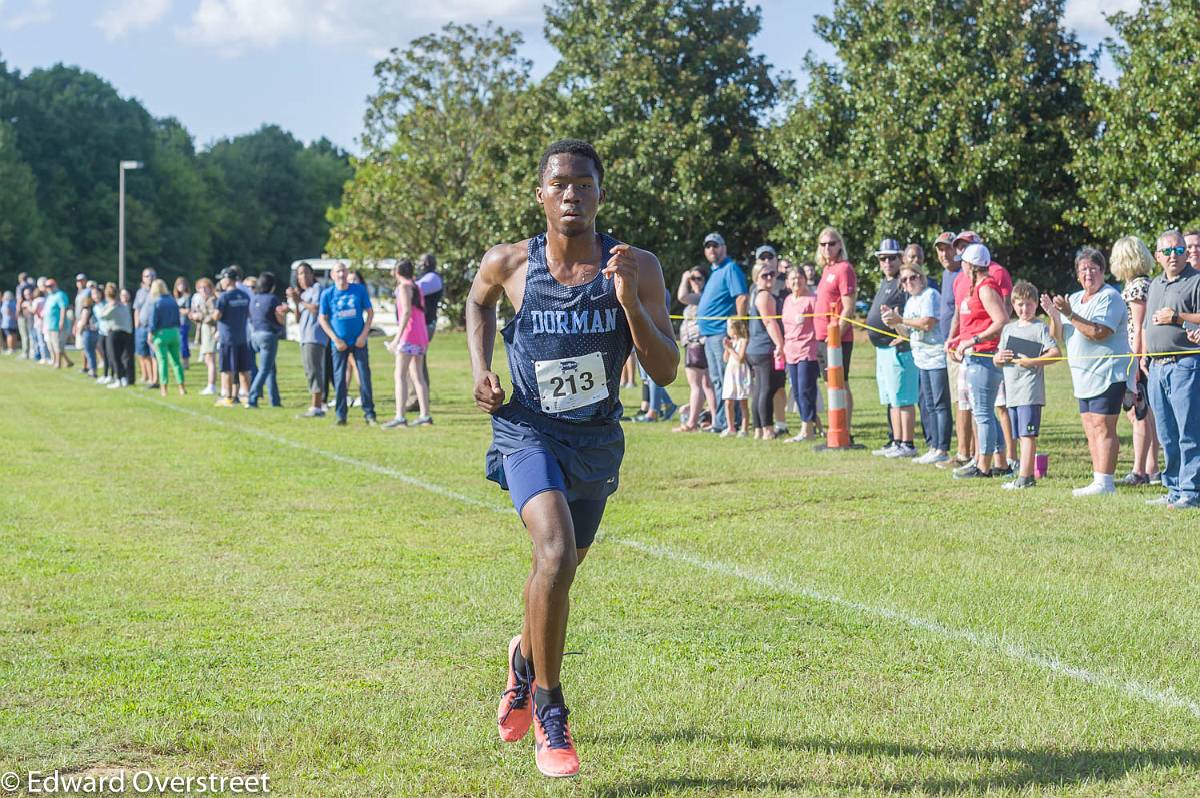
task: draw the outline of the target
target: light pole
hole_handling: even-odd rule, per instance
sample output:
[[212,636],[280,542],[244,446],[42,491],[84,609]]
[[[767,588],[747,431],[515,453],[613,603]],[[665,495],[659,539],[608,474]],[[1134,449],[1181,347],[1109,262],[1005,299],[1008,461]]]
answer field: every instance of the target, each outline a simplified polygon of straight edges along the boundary
[[125,286],[125,170],[130,169],[141,169],[144,165],[142,161],[120,161],[119,176],[119,218],[118,241],[118,284],[119,290],[124,290]]

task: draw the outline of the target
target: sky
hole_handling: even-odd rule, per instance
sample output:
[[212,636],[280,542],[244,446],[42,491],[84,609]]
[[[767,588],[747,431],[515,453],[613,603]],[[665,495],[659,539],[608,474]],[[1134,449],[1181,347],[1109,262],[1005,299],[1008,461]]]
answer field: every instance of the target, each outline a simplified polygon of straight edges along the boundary
[[[23,73],[60,62],[90,70],[110,82],[124,96],[137,98],[156,117],[176,116],[193,134],[198,146],[252,131],[267,123],[277,124],[307,142],[324,136],[352,152],[357,152],[366,98],[374,90],[373,65],[389,51],[450,22],[484,24],[488,19],[525,35],[523,55],[533,61],[535,77],[552,68],[556,54],[542,36],[542,0],[268,0],[0,0],[0,58]],[[764,28],[753,44],[776,68],[802,80],[801,64],[807,50],[828,59],[833,52],[813,34],[814,17],[831,11],[834,0],[760,0]],[[1136,8],[1137,0],[1067,0],[1065,17],[1086,45],[1094,46],[1111,33],[1103,13]]]

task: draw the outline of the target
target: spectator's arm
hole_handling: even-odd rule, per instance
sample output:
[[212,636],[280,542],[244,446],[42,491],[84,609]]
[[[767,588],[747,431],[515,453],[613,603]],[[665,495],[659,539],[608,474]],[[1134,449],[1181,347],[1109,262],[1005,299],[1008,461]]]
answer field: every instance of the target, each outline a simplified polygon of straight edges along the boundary
[[366,345],[374,316],[374,310],[373,306],[367,305],[363,329],[355,343],[356,348],[360,348]]
[[689,278],[692,272],[690,268],[683,272],[676,295],[679,302],[685,305],[698,305],[701,297],[700,293],[689,291],[690,283]]
[[748,316],[749,301],[748,294],[744,293],[735,296],[735,315],[743,317]]

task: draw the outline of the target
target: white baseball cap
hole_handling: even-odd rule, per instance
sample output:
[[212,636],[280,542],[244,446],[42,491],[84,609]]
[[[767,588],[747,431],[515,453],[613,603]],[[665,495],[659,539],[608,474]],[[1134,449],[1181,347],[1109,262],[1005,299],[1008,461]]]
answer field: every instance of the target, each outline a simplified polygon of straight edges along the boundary
[[964,262],[977,266],[986,266],[990,264],[991,260],[990,252],[986,246],[982,244],[970,244],[963,252],[961,257]]

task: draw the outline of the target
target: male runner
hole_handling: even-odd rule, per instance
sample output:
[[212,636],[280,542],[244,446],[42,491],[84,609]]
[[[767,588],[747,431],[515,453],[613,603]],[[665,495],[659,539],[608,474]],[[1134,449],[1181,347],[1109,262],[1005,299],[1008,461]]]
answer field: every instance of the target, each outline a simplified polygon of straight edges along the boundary
[[[596,535],[607,497],[616,490],[624,448],[619,393],[620,372],[632,348],[654,382],[665,386],[676,378],[679,356],[667,314],[664,278],[656,256],[596,232],[595,217],[604,197],[601,160],[591,145],[576,139],[552,143],[541,157],[536,197],[546,216],[547,231],[531,239],[494,247],[484,256],[471,288],[466,313],[476,406],[492,415],[493,442],[487,454],[487,476],[507,490],[532,540],[532,568],[524,588],[524,620],[521,634],[509,641],[508,680],[497,711],[500,737],[512,743],[534,726],[536,765],[545,776],[577,776],[580,763],[569,730],[560,674],[568,612],[568,592],[576,570]],[[509,403],[492,366],[497,304],[506,295],[516,313],[502,333],[507,346],[513,393]]]

